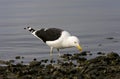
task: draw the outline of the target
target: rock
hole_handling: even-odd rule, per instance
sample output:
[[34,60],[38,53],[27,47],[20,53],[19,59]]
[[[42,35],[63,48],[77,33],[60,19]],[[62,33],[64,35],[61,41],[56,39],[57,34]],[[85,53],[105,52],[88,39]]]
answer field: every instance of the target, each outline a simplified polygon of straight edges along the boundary
[[90,51],[84,51],[82,52],[78,55],[85,56],[87,55],[90,54]]
[[30,68],[31,67],[36,66],[40,66],[41,64],[42,63],[37,61],[33,61],[29,63]]
[[15,59],[21,59],[21,57],[20,56],[16,56]]
[[[63,55],[63,59],[61,59],[56,62],[53,60],[51,61],[47,59],[39,61],[36,59],[32,60],[29,65],[25,65],[22,63],[13,64],[11,63],[7,66],[0,66],[0,78],[3,79],[119,79],[120,77],[120,56],[116,53],[112,52],[110,53],[109,53],[105,56],[99,56],[95,58],[91,59],[88,60],[79,54],[67,54]],[[70,59],[65,61],[64,62],[64,58],[65,58],[67,57]],[[1,61],[1,63],[6,63],[6,61]],[[49,61],[51,62],[46,62]]]
[[105,53],[101,52],[96,53],[99,55],[105,55]]
[[109,37],[105,39],[111,40],[115,39],[113,38],[115,37]]
[[112,52],[110,53],[108,53],[107,56],[109,58],[116,58],[120,56],[116,53]]
[[14,60],[9,60],[10,63],[14,63],[16,61]]
[[60,57],[65,59],[63,60],[70,60],[72,56],[72,54],[65,54]]
[[[83,72],[81,73],[85,74],[83,76],[89,79],[93,78],[96,79],[112,79],[115,78],[110,76],[112,75],[116,76],[116,74],[119,74],[120,74],[120,66],[119,68],[120,64],[119,61],[120,63],[120,58],[118,54],[114,53],[110,53],[108,54],[106,55],[108,56],[100,56],[93,59],[87,60],[87,62],[85,66],[83,68]],[[117,73],[115,74],[113,73]],[[114,59],[115,58],[117,59]]]

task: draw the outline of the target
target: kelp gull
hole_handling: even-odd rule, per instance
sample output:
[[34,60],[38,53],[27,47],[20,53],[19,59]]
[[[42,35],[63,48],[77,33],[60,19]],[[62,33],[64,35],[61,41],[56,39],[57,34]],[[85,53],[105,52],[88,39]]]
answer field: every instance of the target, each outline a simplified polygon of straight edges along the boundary
[[[80,51],[82,51],[82,49],[79,43],[79,39],[75,36],[71,36],[70,33],[64,30],[57,28],[50,28],[46,29],[48,28],[43,28],[38,30],[34,30],[34,29],[30,27],[25,27],[27,28],[23,28],[27,30],[32,34],[39,39],[40,39],[49,46],[50,46],[50,56],[52,56],[53,50],[53,48],[56,48],[59,52],[59,49],[70,48],[71,47],[75,47]],[[60,53],[59,54],[60,56]]]

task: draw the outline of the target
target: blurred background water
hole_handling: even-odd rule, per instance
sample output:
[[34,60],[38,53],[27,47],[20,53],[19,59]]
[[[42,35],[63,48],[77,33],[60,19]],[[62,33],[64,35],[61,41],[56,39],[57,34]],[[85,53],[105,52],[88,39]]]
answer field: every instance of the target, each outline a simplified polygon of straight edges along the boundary
[[[91,51],[91,53],[96,53],[99,51],[105,52],[109,52],[113,51],[118,53],[120,54],[120,25],[120,0],[0,0],[0,59],[9,60],[9,59],[13,59],[17,56],[21,56],[25,57],[25,60],[28,61],[32,60],[34,58],[48,58],[49,56],[49,47],[44,44],[43,42],[36,38],[28,32],[22,28],[29,26],[30,26],[36,29],[53,27],[60,28],[64,29],[68,31],[73,35],[75,35],[79,37],[81,45],[82,45],[84,51]],[[78,53],[79,51],[74,48],[68,48],[70,49],[65,49],[61,50],[61,53]],[[55,49],[54,51],[54,55],[56,58],[57,54],[57,52]],[[105,38],[110,38],[111,37],[114,39],[107,39]],[[94,58],[97,55],[93,55]]]

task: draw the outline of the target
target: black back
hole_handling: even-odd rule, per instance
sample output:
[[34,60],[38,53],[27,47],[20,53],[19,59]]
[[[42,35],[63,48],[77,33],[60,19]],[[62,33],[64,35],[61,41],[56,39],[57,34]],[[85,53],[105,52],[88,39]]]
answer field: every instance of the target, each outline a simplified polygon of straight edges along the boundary
[[36,35],[37,36],[43,40],[44,42],[48,41],[52,41],[56,40],[60,37],[63,30],[56,28],[50,28],[45,30],[45,28],[43,28],[41,29],[35,32],[37,33],[35,33]]

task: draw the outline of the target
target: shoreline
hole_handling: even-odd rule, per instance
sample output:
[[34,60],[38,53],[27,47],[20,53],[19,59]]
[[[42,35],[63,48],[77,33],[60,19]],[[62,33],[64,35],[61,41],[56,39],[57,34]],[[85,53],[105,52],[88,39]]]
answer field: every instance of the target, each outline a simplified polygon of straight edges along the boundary
[[[66,54],[62,55],[60,59],[54,60],[55,59],[49,60],[50,59],[45,59],[38,61],[37,59],[33,59],[28,65],[23,64],[22,60],[20,63],[13,64],[14,62],[14,60],[7,61],[1,60],[0,59],[0,64],[2,64],[3,64],[3,66],[1,65],[0,68],[0,79],[120,79],[120,57],[117,53],[111,52],[105,55],[104,53],[100,52],[97,54],[102,56],[98,56],[92,59],[87,59],[81,56],[87,55],[87,53],[86,52],[81,53],[83,54],[78,53],[71,55],[73,54]],[[22,57],[16,57],[16,59],[20,59]],[[88,52],[89,55],[93,55],[91,54],[89,54]]]

